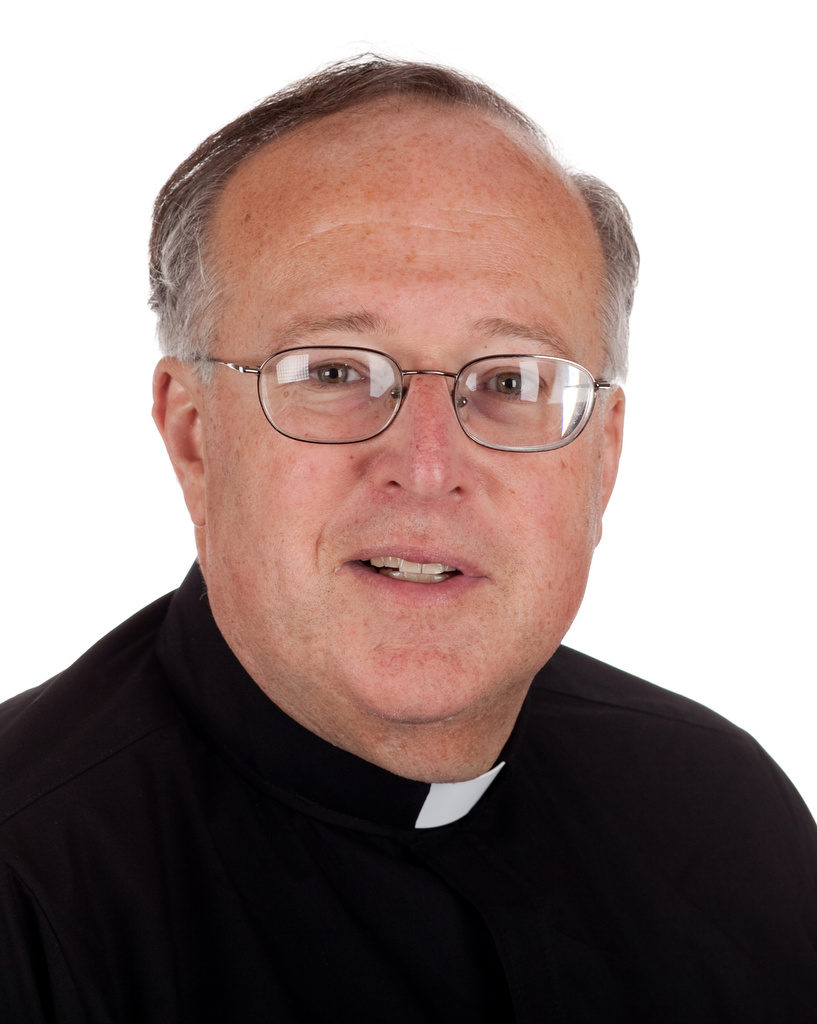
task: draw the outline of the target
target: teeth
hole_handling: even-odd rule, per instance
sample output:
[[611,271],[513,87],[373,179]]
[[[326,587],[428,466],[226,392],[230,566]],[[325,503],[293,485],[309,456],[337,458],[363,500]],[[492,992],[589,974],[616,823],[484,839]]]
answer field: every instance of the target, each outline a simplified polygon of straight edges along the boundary
[[449,578],[449,574],[459,571],[455,567],[439,563],[418,563],[395,556],[372,557],[369,562],[373,567],[380,570],[382,574],[394,579],[424,583],[432,583],[441,582]]

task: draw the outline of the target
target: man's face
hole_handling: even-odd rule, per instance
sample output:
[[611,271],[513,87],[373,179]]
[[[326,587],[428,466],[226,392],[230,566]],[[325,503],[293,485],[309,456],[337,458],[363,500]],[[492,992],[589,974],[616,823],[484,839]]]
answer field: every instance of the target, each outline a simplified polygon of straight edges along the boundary
[[[176,372],[190,394],[188,466],[181,472],[214,615],[227,641],[258,684],[290,715],[330,741],[385,764],[376,745],[410,743],[411,736],[492,733],[501,747],[534,673],[554,652],[578,609],[619,456],[623,401],[618,393],[598,404],[583,435],[562,450],[539,453],[508,453],[479,447],[459,429],[446,377],[414,376],[396,421],[382,435],[355,445],[315,445],[288,439],[269,426],[258,403],[253,378],[216,366],[212,384],[200,389],[184,367]],[[224,285],[215,357],[256,365],[276,350],[301,345],[358,345],[387,351],[406,369],[454,370],[482,355],[525,352],[567,356],[601,377],[604,368],[598,314],[603,275],[601,249],[583,203],[531,144],[486,114],[403,101],[372,104],[318,121],[263,149],[243,164],[229,183],[214,215],[212,252]],[[455,566],[460,574],[432,584],[394,580],[366,565],[376,555]]]

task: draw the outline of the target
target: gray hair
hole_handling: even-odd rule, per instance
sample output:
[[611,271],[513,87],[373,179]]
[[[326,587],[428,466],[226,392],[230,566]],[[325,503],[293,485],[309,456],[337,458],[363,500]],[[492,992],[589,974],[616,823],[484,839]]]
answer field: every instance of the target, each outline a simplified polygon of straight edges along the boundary
[[[156,198],[150,242],[150,305],[158,317],[157,333],[163,353],[180,359],[195,361],[212,352],[218,320],[219,283],[216,268],[208,250],[208,230],[213,210],[228,180],[240,163],[267,144],[311,121],[385,96],[406,95],[450,106],[463,106],[488,111],[524,131],[549,157],[554,158],[548,139],[533,121],[485,84],[444,67],[364,55],[329,67],[274,94],[205,140],[176,170]],[[605,372],[622,380],[626,372],[629,316],[638,272],[638,253],[627,209],[615,192],[598,179],[562,168],[567,180],[572,181],[585,200],[599,236],[606,265],[606,280],[601,312],[606,361]]]

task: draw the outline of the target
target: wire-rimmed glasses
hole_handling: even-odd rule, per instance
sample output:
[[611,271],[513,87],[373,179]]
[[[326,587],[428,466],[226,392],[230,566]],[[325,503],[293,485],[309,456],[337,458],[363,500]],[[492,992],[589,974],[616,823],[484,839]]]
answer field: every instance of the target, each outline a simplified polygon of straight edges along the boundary
[[323,346],[291,348],[273,354],[258,367],[214,359],[205,361],[257,376],[258,397],[265,417],[278,432],[297,441],[325,444],[345,444],[366,441],[383,432],[395,419],[408,391],[407,378],[420,375],[442,376],[453,381],[451,395],[457,420],[467,436],[484,447],[511,452],[535,452],[559,449],[577,438],[590,418],[598,391],[613,388],[612,382],[597,379],[583,366],[560,357],[520,354],[483,356],[464,365],[457,373],[438,370],[403,370],[393,358],[379,351],[356,347]]

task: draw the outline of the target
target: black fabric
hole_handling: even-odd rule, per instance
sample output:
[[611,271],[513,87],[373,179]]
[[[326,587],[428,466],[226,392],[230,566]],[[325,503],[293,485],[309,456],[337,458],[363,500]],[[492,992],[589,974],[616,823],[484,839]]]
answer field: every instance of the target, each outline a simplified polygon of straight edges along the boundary
[[504,755],[506,766],[473,810],[457,823],[423,831],[412,827],[429,786],[391,775],[319,740],[283,715],[245,674],[213,624],[200,574],[195,568],[178,592],[140,612],[50,683],[8,701],[0,710],[0,1014],[3,1024],[193,1022],[594,1022],[813,1024],[817,1019],[817,829],[789,781],[746,734],[699,706],[562,647],[537,676]]

